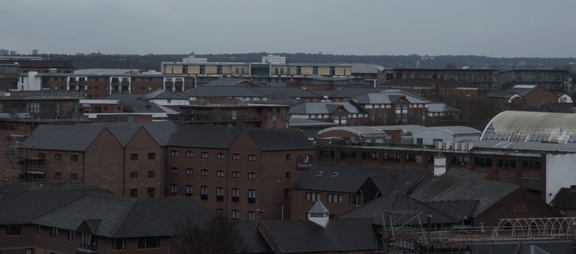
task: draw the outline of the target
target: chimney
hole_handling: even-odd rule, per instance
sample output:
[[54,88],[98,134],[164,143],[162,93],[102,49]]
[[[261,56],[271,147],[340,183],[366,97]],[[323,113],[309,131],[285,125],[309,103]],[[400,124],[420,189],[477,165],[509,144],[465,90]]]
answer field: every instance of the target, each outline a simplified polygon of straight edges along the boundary
[[446,173],[446,157],[442,154],[440,153],[434,157],[434,176],[440,176]]

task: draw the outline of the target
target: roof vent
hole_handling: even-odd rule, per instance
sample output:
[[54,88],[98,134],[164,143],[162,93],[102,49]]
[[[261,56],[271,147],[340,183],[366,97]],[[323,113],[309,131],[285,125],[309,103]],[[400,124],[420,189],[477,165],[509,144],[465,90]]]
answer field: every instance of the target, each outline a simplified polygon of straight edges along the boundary
[[333,172],[331,176],[332,177],[336,177],[340,174],[337,172]]
[[323,171],[318,171],[316,175],[317,176],[322,176],[323,175]]

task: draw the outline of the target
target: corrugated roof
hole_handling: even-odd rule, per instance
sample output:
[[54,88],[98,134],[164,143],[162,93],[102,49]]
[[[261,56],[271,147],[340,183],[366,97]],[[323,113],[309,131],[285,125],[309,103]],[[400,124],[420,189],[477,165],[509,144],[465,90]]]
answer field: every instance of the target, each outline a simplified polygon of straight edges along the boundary
[[532,112],[514,111],[505,111],[495,116],[488,124],[482,135],[482,139],[485,139],[487,134],[494,133],[510,133],[510,137],[508,141],[515,142],[525,142],[530,134],[543,134],[550,135],[549,142],[565,143],[569,140],[570,136],[576,136],[576,114],[564,113]]

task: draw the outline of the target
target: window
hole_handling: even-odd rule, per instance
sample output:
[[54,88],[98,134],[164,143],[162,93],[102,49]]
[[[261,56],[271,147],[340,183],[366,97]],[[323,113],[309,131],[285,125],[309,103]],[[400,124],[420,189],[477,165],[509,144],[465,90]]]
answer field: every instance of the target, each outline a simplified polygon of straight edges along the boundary
[[255,161],[256,159],[256,155],[252,154],[248,155],[248,160],[251,161]]
[[148,153],[148,159],[150,160],[154,160],[155,158],[155,153]]
[[208,176],[208,170],[206,169],[202,169],[201,171],[201,175],[204,176]]
[[357,204],[358,198],[357,200],[357,195],[350,195],[349,198],[349,204]]
[[19,225],[9,225],[7,226],[6,227],[6,235],[20,235],[21,233],[21,226]]
[[289,199],[291,195],[291,190],[289,188],[285,188],[284,191],[284,197],[287,199]]
[[151,187],[147,189],[147,197],[151,197],[149,198],[155,197],[155,188]]
[[217,196],[216,200],[219,201],[224,201],[224,188],[220,187],[217,187],[216,192],[216,196]]
[[224,210],[220,208],[216,209],[216,217],[219,218],[223,218],[224,216]]
[[248,211],[247,215],[247,219],[250,220],[255,220],[255,212],[253,211]]
[[201,186],[201,199],[204,200],[208,200],[208,187],[206,186]]
[[232,159],[235,160],[239,160],[240,159],[240,155],[236,153],[232,154]]
[[286,160],[291,160],[291,154],[286,154]]
[[131,153],[130,156],[130,160],[138,160],[138,153]]
[[171,174],[178,174],[178,169],[174,167],[172,167],[171,170]]
[[46,153],[41,152],[39,153],[38,154],[38,158],[43,159],[46,157]]
[[112,248],[115,249],[125,249],[125,239],[113,239],[113,244]]
[[78,161],[78,155],[71,155],[71,161],[76,162]]
[[62,160],[62,154],[55,154],[54,157],[55,160]]
[[206,159],[208,158],[208,152],[202,152],[201,154],[201,158]]
[[138,238],[137,248],[158,248],[160,242],[158,237],[141,237],[143,238]]
[[174,194],[178,193],[178,185],[176,184],[171,184],[170,187],[170,192]]
[[220,177],[224,177],[225,176],[225,172],[222,170],[218,170],[217,172],[217,176]]
[[217,159],[224,159],[225,158],[224,153],[217,153]]
[[73,180],[78,180],[78,173],[71,173],[70,175],[70,179]]
[[60,172],[54,172],[54,179],[62,179],[62,173]]
[[58,236],[58,228],[53,227],[51,228],[50,237],[53,238],[57,238]]
[[254,172],[249,172],[248,174],[248,178],[251,179],[255,179],[256,177],[256,173]]
[[306,200],[309,201],[315,201],[320,200],[320,194],[318,193],[307,192],[306,195]]
[[74,241],[75,235],[75,231],[71,230],[70,229],[67,233],[67,240],[70,241]]
[[170,152],[170,156],[173,157],[177,157],[178,155],[178,151],[176,150],[171,150]]
[[193,186],[191,185],[186,185],[185,190],[185,195],[188,196],[193,196]]
[[256,199],[256,190],[251,189],[249,190],[248,191],[248,203],[255,203]]
[[138,197],[138,189],[134,188],[130,189],[130,197]]
[[232,202],[239,202],[240,194],[240,192],[238,188],[233,188],[232,191]]
[[131,171],[130,174],[130,178],[137,178],[138,176],[138,172],[136,171]]
[[185,171],[185,174],[188,175],[192,175],[193,173],[193,169],[189,168],[188,167]]
[[186,151],[186,157],[191,158],[193,158],[194,154],[193,151]]
[[288,171],[286,172],[285,173],[285,178],[290,178],[291,177],[291,173],[292,172]]
[[87,234],[82,234],[81,237],[81,248],[86,249],[92,250],[96,250],[97,249],[97,245],[96,236]]
[[150,177],[155,177],[155,171],[153,170],[151,170],[147,172],[147,176]]
[[240,172],[236,171],[233,171],[232,174],[232,178],[239,178],[240,176]]
[[234,220],[238,220],[239,218],[239,211],[237,210],[232,210],[231,219]]
[[342,203],[342,195],[338,194],[328,194],[328,202],[331,203]]

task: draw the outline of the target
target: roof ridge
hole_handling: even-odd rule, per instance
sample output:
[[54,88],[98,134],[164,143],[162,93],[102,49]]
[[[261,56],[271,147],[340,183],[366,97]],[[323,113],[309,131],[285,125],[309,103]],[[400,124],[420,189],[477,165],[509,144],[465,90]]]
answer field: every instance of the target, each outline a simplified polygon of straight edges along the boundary
[[118,232],[122,227],[124,224],[128,216],[132,211],[132,210],[139,199],[137,198],[131,198],[131,203],[130,207],[124,215],[122,219],[117,225],[118,225],[115,229],[112,234],[114,236],[116,236]]

